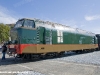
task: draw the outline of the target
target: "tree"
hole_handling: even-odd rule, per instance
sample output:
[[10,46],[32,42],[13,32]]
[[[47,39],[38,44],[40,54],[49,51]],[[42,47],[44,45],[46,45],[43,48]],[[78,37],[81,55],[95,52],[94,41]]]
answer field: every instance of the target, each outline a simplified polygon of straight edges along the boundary
[[2,23],[0,23],[0,44],[3,40],[3,42],[9,40],[9,36],[10,28],[9,26]]

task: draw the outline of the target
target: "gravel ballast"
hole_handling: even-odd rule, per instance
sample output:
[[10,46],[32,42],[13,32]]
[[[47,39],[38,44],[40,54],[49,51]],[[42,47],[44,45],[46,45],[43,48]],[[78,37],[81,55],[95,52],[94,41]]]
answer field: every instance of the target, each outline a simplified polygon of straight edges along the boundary
[[66,54],[66,57],[56,58],[58,59],[53,59],[51,60],[58,61],[71,62],[80,63],[85,64],[89,64],[100,65],[100,51],[97,51],[93,52],[81,54],[70,53],[70,55],[68,52],[68,57]]

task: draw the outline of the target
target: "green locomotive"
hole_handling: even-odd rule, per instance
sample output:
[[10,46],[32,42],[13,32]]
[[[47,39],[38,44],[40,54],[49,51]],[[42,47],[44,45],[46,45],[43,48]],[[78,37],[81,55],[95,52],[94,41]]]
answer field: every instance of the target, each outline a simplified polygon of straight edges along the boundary
[[44,55],[51,56],[56,56],[56,55],[64,53],[66,51],[74,51],[76,52],[89,51],[89,50],[98,48],[97,41],[97,39],[94,33],[89,32],[75,28],[71,28],[71,27],[55,23],[50,22],[48,21],[44,21],[37,19],[32,19],[25,18],[18,20],[15,25],[14,27],[15,28],[11,30],[11,40],[13,44],[11,44],[7,47],[9,47],[9,53],[11,49],[15,51],[13,52],[16,52],[16,54],[21,56],[22,57],[28,58],[37,57]]

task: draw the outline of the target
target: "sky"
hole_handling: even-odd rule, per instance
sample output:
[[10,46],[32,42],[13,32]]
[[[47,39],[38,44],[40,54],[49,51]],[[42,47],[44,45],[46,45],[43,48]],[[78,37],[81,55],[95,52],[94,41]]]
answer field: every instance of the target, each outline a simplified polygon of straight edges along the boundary
[[92,32],[96,34],[100,34],[100,0],[0,0],[0,23],[8,24],[15,23],[16,23],[17,20],[23,18],[37,18],[45,21],[49,21],[62,24],[65,25],[75,28],[77,28],[88,31]]

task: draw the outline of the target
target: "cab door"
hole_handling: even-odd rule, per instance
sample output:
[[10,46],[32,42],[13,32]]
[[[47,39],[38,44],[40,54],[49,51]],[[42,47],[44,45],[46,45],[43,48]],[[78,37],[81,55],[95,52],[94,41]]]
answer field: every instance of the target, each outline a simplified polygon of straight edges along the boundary
[[44,27],[39,26],[37,29],[37,44],[52,44],[52,30]]

